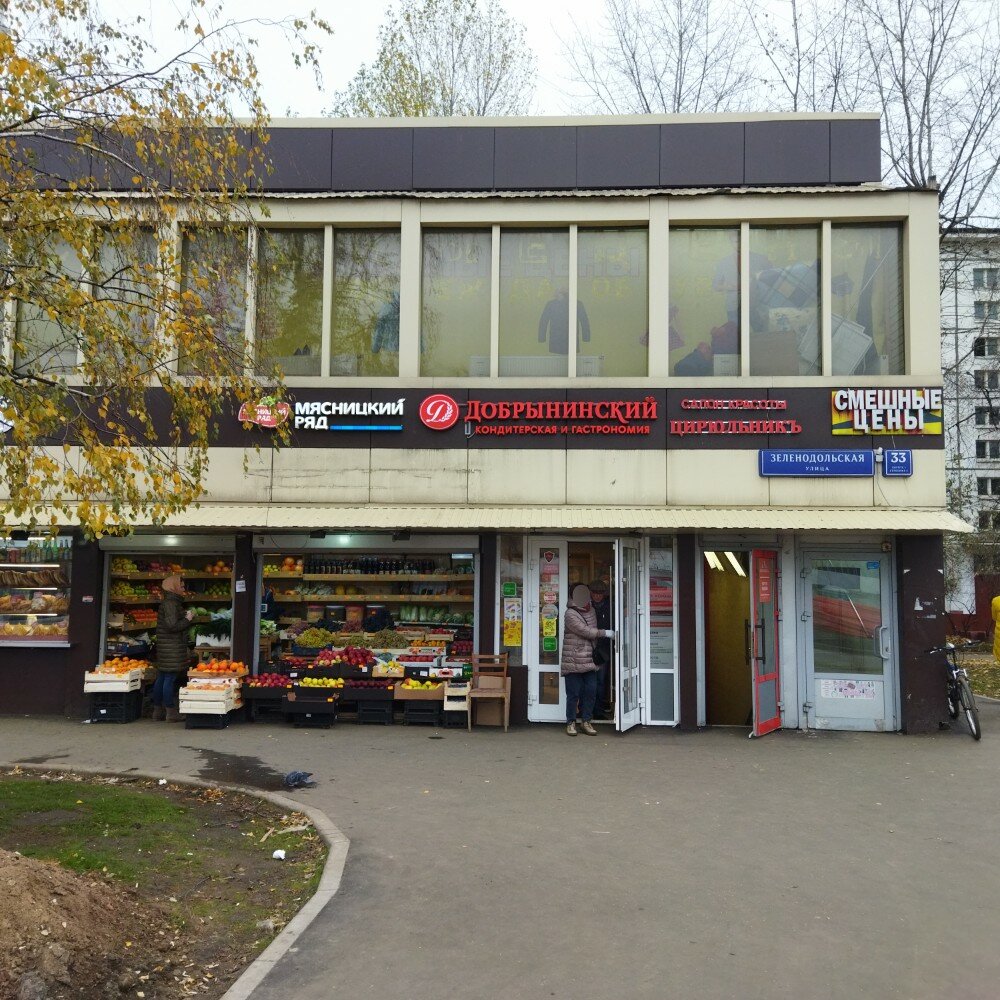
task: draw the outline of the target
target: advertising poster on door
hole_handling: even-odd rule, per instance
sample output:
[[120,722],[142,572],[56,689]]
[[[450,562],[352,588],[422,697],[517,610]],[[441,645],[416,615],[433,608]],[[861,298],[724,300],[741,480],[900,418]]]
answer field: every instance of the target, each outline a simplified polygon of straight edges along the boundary
[[558,610],[559,588],[560,558],[558,550],[546,549],[541,552],[540,569],[540,613],[541,649],[544,654],[558,654]]
[[522,599],[514,597],[505,597],[503,601],[503,646],[517,647],[522,645]]

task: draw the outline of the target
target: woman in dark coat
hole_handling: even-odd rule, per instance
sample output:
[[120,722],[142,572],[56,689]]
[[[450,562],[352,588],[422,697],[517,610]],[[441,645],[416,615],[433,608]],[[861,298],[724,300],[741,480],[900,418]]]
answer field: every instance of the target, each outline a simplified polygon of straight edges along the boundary
[[577,736],[576,721],[578,705],[584,735],[598,735],[591,723],[597,689],[597,666],[593,658],[594,644],[600,638],[614,638],[613,630],[598,628],[595,611],[592,606],[590,590],[587,586],[580,584],[573,587],[570,601],[564,616],[564,627],[561,672],[566,686],[567,735]]
[[157,674],[152,691],[153,715],[154,720],[180,721],[180,714],[175,706],[180,676],[186,672],[189,662],[187,633],[192,615],[191,610],[185,610],[182,598],[184,587],[181,576],[171,575],[162,581],[163,597],[158,611],[156,632]]

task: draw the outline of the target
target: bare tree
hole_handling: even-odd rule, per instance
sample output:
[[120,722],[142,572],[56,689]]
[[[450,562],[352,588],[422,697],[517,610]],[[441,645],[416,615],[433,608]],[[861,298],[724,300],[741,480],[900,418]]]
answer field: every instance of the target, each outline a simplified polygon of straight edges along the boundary
[[854,24],[868,54],[871,94],[883,116],[884,154],[890,175],[907,185],[921,187],[938,184],[942,234],[946,234],[996,212],[996,183],[1000,160],[1000,5],[962,0],[852,0]]
[[731,4],[714,0],[606,0],[605,16],[596,36],[577,25],[571,38],[563,42],[572,77],[584,90],[579,102],[587,109],[615,114],[632,113],[722,112],[737,110],[752,103],[754,76],[744,41],[747,16]]
[[855,111],[864,102],[868,67],[867,55],[842,7],[819,0],[792,0],[780,5],[749,0],[747,8],[752,35],[751,43],[760,51],[746,56],[762,68],[760,93],[765,106],[784,111],[831,112]]
[[498,0],[402,0],[397,8],[389,10],[379,33],[379,48],[373,63],[361,67],[344,92],[335,97],[334,112],[353,117],[386,116],[504,116],[529,112],[536,72],[536,59],[525,41],[523,25],[508,16]]

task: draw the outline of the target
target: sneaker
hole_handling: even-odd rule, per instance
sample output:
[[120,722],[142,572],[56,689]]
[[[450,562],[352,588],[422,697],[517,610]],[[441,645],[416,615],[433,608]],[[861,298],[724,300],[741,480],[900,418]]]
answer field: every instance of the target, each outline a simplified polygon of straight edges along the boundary
[[597,735],[597,730],[593,726],[590,721],[584,721],[582,724],[582,730],[584,734],[592,736]]
[[566,729],[567,735],[572,736],[577,736],[577,729],[575,723],[568,723]]

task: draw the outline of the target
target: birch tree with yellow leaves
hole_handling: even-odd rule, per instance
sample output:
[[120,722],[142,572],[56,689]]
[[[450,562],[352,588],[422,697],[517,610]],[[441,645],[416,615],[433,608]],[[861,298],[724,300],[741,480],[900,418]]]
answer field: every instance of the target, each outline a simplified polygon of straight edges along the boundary
[[[94,535],[123,530],[139,515],[160,523],[200,498],[214,423],[221,414],[281,389],[281,372],[243,331],[247,291],[254,279],[246,235],[256,193],[267,173],[267,113],[260,95],[252,29],[261,23],[228,21],[209,0],[181,2],[173,37],[181,41],[167,58],[153,44],[150,26],[141,16],[112,22],[88,0],[0,0],[0,434],[0,524],[44,527],[66,519]],[[330,28],[312,14],[269,24],[297,64],[316,68],[316,37]]]

